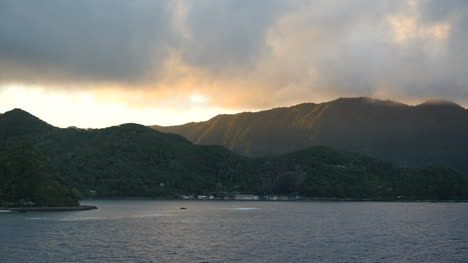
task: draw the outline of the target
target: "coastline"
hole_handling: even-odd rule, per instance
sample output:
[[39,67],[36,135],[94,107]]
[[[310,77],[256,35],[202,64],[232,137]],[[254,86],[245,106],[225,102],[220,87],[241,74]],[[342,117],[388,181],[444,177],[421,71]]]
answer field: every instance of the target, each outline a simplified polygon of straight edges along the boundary
[[308,198],[292,200],[268,200],[262,199],[256,200],[234,199],[181,199],[175,198],[153,197],[136,197],[128,196],[130,197],[119,196],[117,197],[108,196],[104,197],[99,197],[79,200],[84,202],[89,201],[118,200],[143,200],[166,201],[222,201],[231,202],[235,201],[250,202],[397,202],[402,203],[413,202],[446,203],[468,203],[468,200],[430,200],[396,199],[368,199],[346,198]]
[[80,211],[93,210],[98,208],[96,206],[86,205],[80,205],[82,206],[72,207],[18,207],[0,208],[0,210],[12,211],[21,212],[40,212],[51,211],[49,212],[56,211]]

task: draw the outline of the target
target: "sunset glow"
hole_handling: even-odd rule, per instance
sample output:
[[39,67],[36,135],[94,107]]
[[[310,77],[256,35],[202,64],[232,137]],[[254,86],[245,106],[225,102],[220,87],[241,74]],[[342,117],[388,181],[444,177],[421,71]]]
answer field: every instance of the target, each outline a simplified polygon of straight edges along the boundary
[[453,100],[463,106],[468,105],[468,76],[465,72],[468,59],[468,40],[463,32],[468,24],[467,6],[463,4],[444,4],[440,1],[348,1],[263,1],[236,3],[228,0],[203,2],[189,1],[119,1],[108,6],[105,2],[84,1],[68,5],[58,5],[53,0],[31,6],[13,0],[0,4],[0,108],[2,112],[15,108],[22,108],[35,113],[58,126],[74,125],[88,127],[101,127],[126,122],[165,125],[205,120],[218,114],[260,110],[309,102],[323,102],[342,97],[366,96],[415,104],[434,98]]

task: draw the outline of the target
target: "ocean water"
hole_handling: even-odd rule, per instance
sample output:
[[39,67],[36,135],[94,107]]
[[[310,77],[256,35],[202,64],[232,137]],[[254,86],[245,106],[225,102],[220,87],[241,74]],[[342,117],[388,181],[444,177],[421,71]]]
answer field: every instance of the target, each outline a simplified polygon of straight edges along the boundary
[[468,262],[468,203],[318,202],[192,201],[113,201],[87,201],[81,203],[99,206],[98,210],[75,212],[56,212],[0,213],[0,263],[16,262],[71,262],[252,262]]

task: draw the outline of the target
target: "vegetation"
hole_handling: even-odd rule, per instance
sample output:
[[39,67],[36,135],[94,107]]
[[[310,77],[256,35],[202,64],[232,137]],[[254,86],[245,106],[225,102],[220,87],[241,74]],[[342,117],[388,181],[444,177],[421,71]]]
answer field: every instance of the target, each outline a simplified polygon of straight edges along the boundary
[[401,103],[363,98],[349,98],[318,104],[308,103],[286,108],[278,108],[254,113],[248,112],[231,115],[219,115],[208,121],[168,127],[152,126],[157,130],[179,134],[196,144],[211,145],[222,145],[237,153],[250,156],[262,156],[292,152],[312,146],[324,145],[335,148],[365,153],[386,160],[393,161],[405,166],[420,167],[431,165],[447,165],[468,175],[468,159],[466,153],[468,149],[468,110],[450,102],[429,102],[415,106],[409,106]]
[[[45,164],[46,158],[35,150],[29,150],[32,154],[24,155],[19,152],[15,155],[4,153],[4,157],[17,163],[15,167],[32,159],[28,167],[38,167],[36,160],[41,160],[42,168],[29,170],[42,171],[41,176],[25,174],[24,179],[19,179],[25,186],[38,184],[30,178],[48,178],[60,186],[53,189],[65,189],[61,193],[71,193],[64,181],[77,188],[83,195],[112,196],[134,196],[175,197],[181,194],[203,194],[226,193],[234,191],[256,194],[270,194],[303,195],[307,197],[328,198],[349,198],[386,200],[405,199],[411,200],[420,199],[449,200],[468,199],[468,178],[452,169],[440,167],[424,168],[403,168],[393,163],[375,159],[366,155],[324,147],[313,147],[292,153],[267,157],[245,157],[232,152],[221,146],[195,145],[179,135],[164,133],[138,124],[128,124],[102,129],[80,129],[73,127],[65,129],[56,128],[23,111],[15,110],[15,119],[10,116],[11,111],[0,116],[0,140],[7,141],[25,138],[47,156],[64,180],[57,177],[50,166]],[[31,130],[23,129],[21,135],[3,130],[14,130],[16,123],[24,124],[26,119],[31,121]],[[32,196],[19,197],[27,193],[34,193],[38,191],[24,188],[21,193],[3,200],[15,200],[19,198],[41,200]],[[2,196],[12,196],[13,188],[2,184]],[[14,171],[9,169],[0,171],[9,178],[17,178]],[[1,120],[8,119],[8,128]],[[2,161],[2,167],[11,161]],[[12,150],[19,147],[8,146]],[[36,201],[43,205],[45,201]],[[54,195],[48,192],[45,196]]]
[[295,193],[309,197],[325,198],[340,198],[386,200],[457,200],[468,199],[468,177],[459,173],[452,169],[444,167],[429,167],[421,169],[415,168],[403,168],[393,163],[383,161],[361,154],[344,151],[340,151],[326,147],[311,147],[311,148],[285,155],[256,159],[255,163],[261,162],[261,165],[255,164],[253,173],[257,181],[251,184],[263,187],[262,192],[272,192],[284,194]]
[[36,150],[31,144],[23,142],[9,142],[0,144],[0,200],[1,206],[21,206],[27,203],[39,206],[78,206],[78,192],[66,184],[63,178],[57,175],[55,170],[45,156]]

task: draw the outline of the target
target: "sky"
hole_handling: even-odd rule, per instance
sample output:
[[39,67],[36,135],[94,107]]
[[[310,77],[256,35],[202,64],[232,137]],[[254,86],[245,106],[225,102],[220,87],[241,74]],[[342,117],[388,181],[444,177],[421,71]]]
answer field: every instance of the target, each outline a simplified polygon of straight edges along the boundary
[[468,101],[468,0],[352,0],[264,0],[252,1],[230,0],[76,0],[1,0],[0,5],[0,112],[21,108],[56,126],[63,127],[99,128],[129,122],[144,124],[170,125],[206,120],[218,114],[258,110],[307,102],[323,102],[342,97],[366,96],[415,104],[431,99],[452,100],[466,107]]

